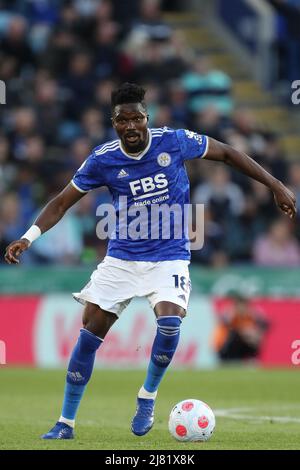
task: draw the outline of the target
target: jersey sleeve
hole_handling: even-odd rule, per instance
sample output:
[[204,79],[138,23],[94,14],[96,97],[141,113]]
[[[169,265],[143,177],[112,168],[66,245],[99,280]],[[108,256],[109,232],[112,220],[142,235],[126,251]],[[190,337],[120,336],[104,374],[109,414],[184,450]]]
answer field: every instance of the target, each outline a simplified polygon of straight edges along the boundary
[[183,160],[188,160],[196,158],[204,158],[208,150],[208,137],[205,135],[199,134],[195,132],[188,130],[184,129],[180,129],[176,131],[176,132]]
[[98,156],[97,158],[93,152],[83,163],[77,171],[71,181],[71,183],[75,188],[81,192],[85,193],[93,189],[106,185],[103,169],[101,167]]

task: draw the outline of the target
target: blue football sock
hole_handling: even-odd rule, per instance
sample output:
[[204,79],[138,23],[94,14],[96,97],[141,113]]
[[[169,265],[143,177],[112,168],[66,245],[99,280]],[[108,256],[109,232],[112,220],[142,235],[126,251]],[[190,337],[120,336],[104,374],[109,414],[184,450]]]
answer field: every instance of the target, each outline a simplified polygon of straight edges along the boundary
[[181,320],[180,316],[166,316],[157,318],[157,333],[152,347],[150,363],[148,367],[146,379],[144,383],[144,389],[149,392],[155,392],[157,389],[172,359],[177,347],[179,341]]
[[81,329],[77,343],[72,353],[68,368],[67,375],[64,399],[62,410],[62,416],[67,419],[74,420],[82,397],[87,384],[92,374],[96,352],[103,340],[92,333],[85,329]]

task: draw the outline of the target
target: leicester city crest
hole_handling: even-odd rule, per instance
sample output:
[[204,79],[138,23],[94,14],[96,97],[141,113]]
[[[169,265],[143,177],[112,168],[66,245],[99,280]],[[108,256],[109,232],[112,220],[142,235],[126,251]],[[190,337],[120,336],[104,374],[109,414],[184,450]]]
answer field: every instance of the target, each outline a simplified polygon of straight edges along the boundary
[[171,162],[171,157],[168,153],[164,152],[162,153],[160,153],[157,158],[157,161],[160,166],[165,167],[169,166]]

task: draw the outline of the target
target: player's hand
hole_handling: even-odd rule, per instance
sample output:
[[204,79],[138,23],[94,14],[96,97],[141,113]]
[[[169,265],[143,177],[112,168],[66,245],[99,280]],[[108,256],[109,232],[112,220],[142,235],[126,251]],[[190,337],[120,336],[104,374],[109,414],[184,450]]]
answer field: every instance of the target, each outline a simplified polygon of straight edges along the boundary
[[273,192],[275,201],[278,207],[287,215],[291,218],[291,219],[295,217],[297,211],[296,204],[296,198],[293,192],[289,189],[282,183],[279,181],[275,188],[273,188]]
[[14,242],[10,243],[6,249],[5,256],[4,255],[5,261],[9,264],[16,264],[20,263],[18,258],[21,254],[24,251],[29,248],[30,244],[29,240],[25,239],[19,239],[21,240],[12,241]]

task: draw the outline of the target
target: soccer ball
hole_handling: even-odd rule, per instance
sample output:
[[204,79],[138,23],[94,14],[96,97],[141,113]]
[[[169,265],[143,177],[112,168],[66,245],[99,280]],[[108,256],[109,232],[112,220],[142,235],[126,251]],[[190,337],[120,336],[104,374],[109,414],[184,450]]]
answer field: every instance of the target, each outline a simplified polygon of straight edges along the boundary
[[215,426],[215,417],[213,412],[207,404],[197,399],[186,399],[175,405],[170,414],[168,426],[171,434],[177,441],[207,441],[213,433]]

